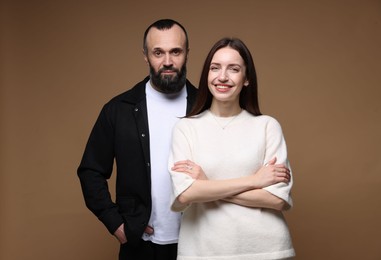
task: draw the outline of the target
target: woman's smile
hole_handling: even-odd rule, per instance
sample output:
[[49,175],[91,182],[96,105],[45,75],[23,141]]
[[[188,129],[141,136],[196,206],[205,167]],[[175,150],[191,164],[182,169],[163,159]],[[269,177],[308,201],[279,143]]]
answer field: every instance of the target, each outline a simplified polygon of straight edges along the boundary
[[222,92],[228,92],[232,87],[231,85],[223,84],[218,84],[214,85],[217,91]]

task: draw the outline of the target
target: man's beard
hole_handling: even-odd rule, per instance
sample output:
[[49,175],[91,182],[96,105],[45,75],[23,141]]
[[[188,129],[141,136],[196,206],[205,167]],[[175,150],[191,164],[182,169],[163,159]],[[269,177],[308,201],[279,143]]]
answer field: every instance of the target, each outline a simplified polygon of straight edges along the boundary
[[[178,93],[184,86],[186,82],[186,65],[184,64],[180,70],[173,68],[173,66],[168,67],[164,67],[161,69],[156,73],[153,67],[149,63],[150,71],[150,77],[154,88],[163,93],[167,94]],[[170,70],[174,71],[177,75],[162,75],[162,71]]]

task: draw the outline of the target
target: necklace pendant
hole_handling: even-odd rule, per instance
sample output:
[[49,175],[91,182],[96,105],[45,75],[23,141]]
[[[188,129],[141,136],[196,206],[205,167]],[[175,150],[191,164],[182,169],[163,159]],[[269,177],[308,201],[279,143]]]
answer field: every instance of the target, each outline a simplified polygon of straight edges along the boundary
[[211,112],[210,112],[213,118],[219,127],[223,130],[224,130],[238,117],[240,113],[239,113],[231,118],[228,122],[223,125],[221,123],[215,115]]

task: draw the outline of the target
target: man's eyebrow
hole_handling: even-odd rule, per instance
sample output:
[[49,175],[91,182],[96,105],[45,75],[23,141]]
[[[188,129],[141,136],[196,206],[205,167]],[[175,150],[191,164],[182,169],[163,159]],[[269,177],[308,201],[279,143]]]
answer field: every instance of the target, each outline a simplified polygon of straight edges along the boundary
[[[170,49],[169,52],[175,52],[175,51],[179,52],[183,52],[184,50],[184,49],[180,47],[177,47]],[[156,51],[163,51],[164,53],[164,49],[160,47],[156,47],[151,50]]]

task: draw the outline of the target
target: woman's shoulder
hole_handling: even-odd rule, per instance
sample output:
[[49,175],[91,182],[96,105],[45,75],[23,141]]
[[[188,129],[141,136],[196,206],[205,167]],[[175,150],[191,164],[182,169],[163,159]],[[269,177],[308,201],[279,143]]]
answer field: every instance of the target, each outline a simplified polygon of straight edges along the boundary
[[273,131],[271,130],[278,131],[283,131],[279,122],[275,117],[268,115],[260,115],[256,116],[249,113],[250,112],[244,111],[248,114],[246,116],[250,119],[248,120],[253,127],[258,127],[263,128],[268,130],[266,131]]
[[266,114],[260,115],[254,115],[250,113],[245,110],[245,116],[249,118],[254,121],[267,124],[268,123],[278,123],[278,120],[275,118],[269,115],[264,115]]
[[200,114],[189,117],[186,117],[182,118],[177,122],[176,127],[189,127],[197,125],[201,123],[202,125],[203,118],[206,116],[207,112],[208,111],[205,111],[201,113]]

